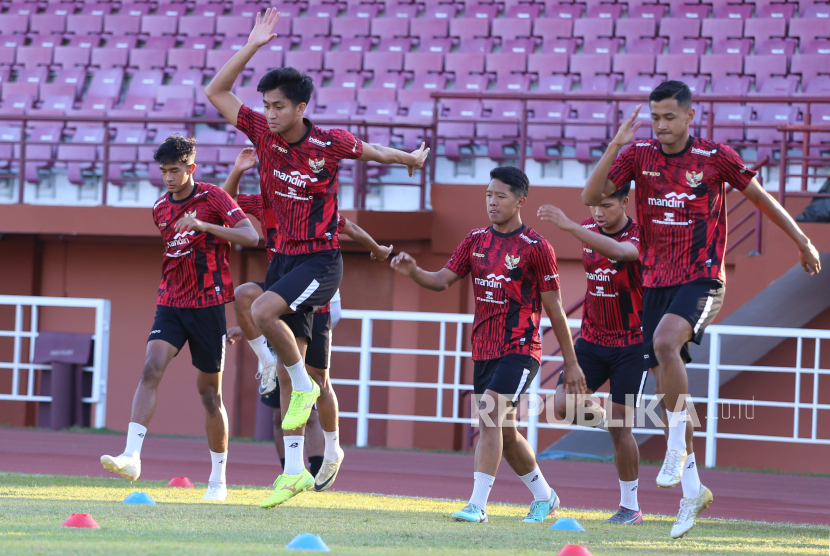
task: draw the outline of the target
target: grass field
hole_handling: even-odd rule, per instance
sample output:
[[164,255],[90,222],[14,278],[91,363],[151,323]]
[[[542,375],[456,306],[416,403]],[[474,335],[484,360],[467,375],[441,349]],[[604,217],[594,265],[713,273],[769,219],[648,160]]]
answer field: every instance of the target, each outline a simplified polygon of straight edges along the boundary
[[[710,554],[734,555],[828,554],[829,527],[711,520],[700,520],[690,536],[678,542],[667,537],[673,518],[649,516],[641,527],[621,527],[602,524],[608,513],[563,509],[560,516],[577,518],[587,531],[578,533],[548,530],[552,517],[544,525],[520,523],[528,507],[493,503],[488,506],[489,524],[451,523],[449,515],[463,504],[453,501],[332,492],[319,494],[306,492],[273,511],[260,510],[257,505],[270,491],[261,488],[233,487],[225,503],[207,503],[200,500],[205,485],[196,484],[196,489],[167,489],[163,482],[141,481],[131,484],[121,479],[0,474],[0,552],[3,556],[48,554],[109,555],[267,554],[299,552],[282,549],[296,534],[309,532],[321,535],[335,554],[454,554],[486,555],[557,554],[565,544],[585,544],[594,555],[687,555]],[[62,528],[59,524],[72,513],[90,513],[102,529],[98,530]],[[156,501],[156,506],[127,506],[120,502],[133,490],[148,492]]]

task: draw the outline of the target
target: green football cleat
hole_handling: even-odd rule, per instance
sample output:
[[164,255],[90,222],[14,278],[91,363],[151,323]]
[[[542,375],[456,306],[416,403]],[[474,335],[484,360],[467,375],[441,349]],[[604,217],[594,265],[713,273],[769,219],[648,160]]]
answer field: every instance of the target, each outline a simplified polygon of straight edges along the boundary
[[468,503],[463,509],[452,514],[452,520],[460,522],[485,523],[488,519],[486,512],[474,504]]
[[282,429],[286,431],[294,430],[305,424],[308,420],[310,413],[320,394],[319,386],[312,380],[313,389],[309,392],[293,390],[291,394],[290,404],[282,423]]
[[531,503],[529,512],[522,522],[527,523],[539,523],[544,522],[545,519],[559,507],[560,501],[554,490],[551,488],[551,496],[549,500],[545,501],[535,501]]
[[314,483],[314,479],[308,471],[305,469],[300,473],[293,475],[282,474],[274,481],[274,492],[267,498],[260,503],[260,507],[264,509],[271,509],[285,502],[296,495],[312,487]]

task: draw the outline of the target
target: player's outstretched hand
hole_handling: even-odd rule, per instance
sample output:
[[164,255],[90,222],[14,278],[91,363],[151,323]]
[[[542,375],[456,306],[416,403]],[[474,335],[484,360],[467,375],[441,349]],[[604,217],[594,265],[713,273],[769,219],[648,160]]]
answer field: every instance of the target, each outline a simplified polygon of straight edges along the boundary
[[235,161],[234,168],[243,172],[249,170],[257,165],[257,161],[256,152],[254,147],[245,147],[240,153]]
[[538,209],[537,214],[542,220],[554,223],[559,228],[566,231],[569,230],[576,224],[569,219],[567,217],[561,209],[552,205],[543,205]]
[[410,166],[407,166],[409,175],[411,178],[414,174],[414,170],[422,168],[426,160],[429,153],[430,149],[426,147],[425,142],[423,142],[419,149],[410,153],[416,158],[414,165]]
[[176,221],[175,228],[176,232],[191,231],[203,232],[207,231],[207,224],[204,222],[193,217],[186,217]]
[[624,146],[632,141],[636,132],[643,123],[640,121],[636,121],[642,105],[637,105],[634,110],[631,116],[622,123],[615,137],[611,142],[620,147]]
[[818,252],[812,244],[813,243],[809,243],[801,249],[799,256],[801,265],[808,274],[812,276],[819,274],[821,270],[821,264]]
[[415,272],[417,268],[417,264],[415,259],[412,256],[405,252],[401,252],[397,256],[393,258],[390,264],[391,268],[407,276],[412,276]]
[[226,333],[226,339],[227,343],[232,345],[237,341],[241,340],[244,336],[242,330],[239,326],[235,326],[228,329]]
[[258,48],[263,46],[278,36],[273,30],[280,16],[276,8],[267,8],[264,15],[260,13],[257,14],[255,25],[249,36],[248,43],[254,45]]
[[392,245],[388,246],[379,246],[379,251],[370,253],[370,258],[373,260],[383,261],[387,259],[391,253],[393,246]]
[[587,390],[587,387],[584,374],[579,365],[564,365],[563,382],[566,394],[585,394]]

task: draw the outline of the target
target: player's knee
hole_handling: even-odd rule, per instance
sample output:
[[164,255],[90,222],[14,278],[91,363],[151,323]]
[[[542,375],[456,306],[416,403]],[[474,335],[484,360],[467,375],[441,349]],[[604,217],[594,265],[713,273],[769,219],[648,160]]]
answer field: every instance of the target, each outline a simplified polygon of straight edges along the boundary
[[234,308],[237,313],[242,312],[249,312],[253,303],[262,293],[262,291],[257,284],[250,283],[239,285],[235,290],[235,295]]
[[200,391],[201,400],[204,407],[209,413],[212,413],[219,410],[221,406],[221,395],[215,388],[209,387]]
[[149,357],[145,362],[141,380],[142,384],[155,387],[160,383],[165,370],[165,366],[163,362]]
[[677,343],[674,338],[667,334],[658,334],[655,334],[653,342],[654,351],[658,358],[658,361],[664,361],[668,358],[679,354],[680,347]]

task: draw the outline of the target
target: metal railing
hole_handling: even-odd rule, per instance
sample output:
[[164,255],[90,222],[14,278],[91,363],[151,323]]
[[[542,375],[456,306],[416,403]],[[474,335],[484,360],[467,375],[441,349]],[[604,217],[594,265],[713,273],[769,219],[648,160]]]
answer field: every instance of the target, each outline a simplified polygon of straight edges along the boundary
[[[820,151],[815,155],[811,155],[811,150],[814,152],[819,151],[819,147],[811,145],[811,133],[822,133],[830,135],[830,125],[810,125],[809,112],[805,116],[804,125],[793,125],[781,126],[777,128],[782,134],[780,149],[781,153],[779,179],[779,204],[785,205],[786,197],[830,197],[830,195],[807,191],[809,178],[830,178],[830,173],[818,173],[818,167],[829,167],[830,161],[825,153],[823,157]],[[786,191],[786,185],[787,179],[793,177],[800,178],[800,187],[798,191]],[[788,137],[790,133],[802,133],[802,141],[790,141]],[[800,163],[801,171],[797,173],[788,172],[790,165]],[[791,154],[789,151],[791,147],[800,147],[801,154]],[[830,145],[824,145],[824,151],[830,151]],[[810,174],[810,167],[816,168],[817,172]]]
[[[95,310],[93,341],[93,364],[82,369],[92,373],[92,396],[82,398],[81,402],[95,404],[93,427],[98,428],[106,427],[106,413],[110,320],[110,300],[98,299],[0,295],[0,306],[11,306],[15,308],[13,330],[0,330],[0,338],[13,338],[13,352],[11,361],[0,361],[0,373],[12,370],[11,393],[0,393],[0,401],[7,400],[31,402],[52,402],[52,396],[35,395],[36,371],[51,369],[50,365],[34,364],[35,342],[39,333],[39,323],[40,307],[90,308]],[[25,394],[20,391],[21,371],[27,372]],[[28,356],[23,353],[23,339],[28,339]],[[26,326],[25,311],[26,307],[30,309],[28,331]]]
[[[705,397],[691,398],[694,403],[706,405],[707,429],[695,431],[695,436],[706,439],[706,467],[716,466],[717,440],[728,439],[830,445],[830,430],[824,438],[818,435],[818,411],[830,411],[830,404],[819,404],[818,389],[820,375],[830,375],[830,369],[820,368],[820,341],[830,339],[830,331],[823,330],[713,325],[705,330],[710,337],[709,364],[688,364],[688,370],[708,372],[708,391]],[[472,385],[462,383],[461,362],[471,357],[471,352],[464,350],[463,326],[473,323],[473,315],[460,314],[343,310],[342,319],[360,321],[360,345],[333,345],[333,353],[350,353],[359,355],[359,375],[357,379],[332,379],[333,384],[354,386],[358,389],[357,412],[340,412],[341,417],[357,419],[357,446],[368,446],[369,420],[467,424],[471,426],[477,425],[470,416],[473,409],[464,412],[463,395],[472,389]],[[791,367],[755,365],[752,361],[737,366],[720,363],[721,339],[726,336],[793,338],[797,340],[797,363]],[[788,408],[793,409],[793,435],[783,436],[718,431],[718,418],[722,405],[743,404],[755,407]],[[721,398],[719,376],[722,371],[745,371],[793,374],[795,389],[792,402],[755,399],[752,392],[747,392],[748,399]],[[372,378],[372,357],[376,354],[438,357],[436,382],[387,380]],[[438,342],[434,348],[376,346],[373,337],[374,323],[436,323],[439,327]],[[435,391],[435,404],[411,414],[369,411],[372,388],[415,388]],[[539,372],[527,391],[531,400],[519,425],[527,428],[527,440],[537,450],[539,429],[587,430],[602,433],[596,429],[579,427],[560,421],[552,422],[540,420],[538,412],[527,410],[539,403],[546,405],[545,397],[553,395],[554,389],[541,387],[541,378]],[[812,368],[801,367],[804,339],[815,339],[814,364]],[[803,375],[811,375],[813,379],[812,401],[801,401],[801,385]],[[811,410],[811,432],[809,436],[801,436],[799,411]],[[635,427],[634,433],[653,435],[663,433],[661,429]],[[577,329],[581,324],[578,319],[568,319],[570,328]],[[542,356],[542,361],[562,361],[561,356]],[[447,325],[455,325],[455,336],[448,338]],[[645,402],[654,406],[657,402],[654,396],[644,396]],[[542,319],[542,326],[550,327],[549,319]],[[445,404],[445,396],[450,396],[451,404]],[[339,374],[334,367],[333,376]]]

